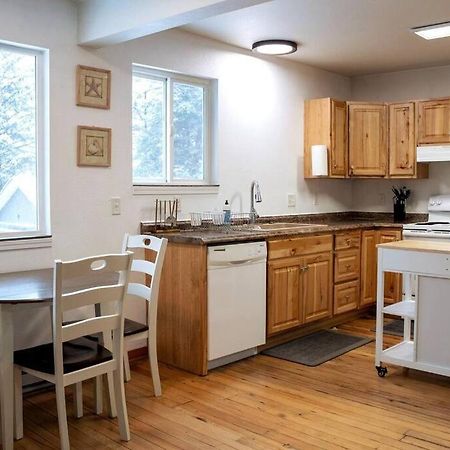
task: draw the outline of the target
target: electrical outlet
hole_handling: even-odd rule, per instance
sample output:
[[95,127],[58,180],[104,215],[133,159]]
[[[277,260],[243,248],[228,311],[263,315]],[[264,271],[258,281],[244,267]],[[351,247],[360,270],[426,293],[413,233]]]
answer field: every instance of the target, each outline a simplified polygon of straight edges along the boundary
[[288,207],[295,207],[296,205],[296,195],[294,194],[287,194],[287,197]]
[[313,196],[313,205],[316,206],[319,204],[319,197],[317,193],[314,193]]
[[120,197],[115,197],[111,198],[111,211],[112,215],[120,215],[121,213],[121,201]]

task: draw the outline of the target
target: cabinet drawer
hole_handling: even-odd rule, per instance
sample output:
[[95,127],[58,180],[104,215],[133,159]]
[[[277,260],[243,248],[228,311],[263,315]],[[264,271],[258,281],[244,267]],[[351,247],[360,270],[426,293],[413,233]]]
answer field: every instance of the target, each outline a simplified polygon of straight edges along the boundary
[[314,253],[320,253],[330,251],[332,251],[333,241],[333,235],[319,235],[317,236],[311,236],[299,238],[276,240],[270,240],[268,243],[268,259],[274,259]]
[[361,235],[360,231],[351,232],[339,234],[335,234],[335,247],[334,245],[335,250],[344,250],[352,248],[360,248]]
[[352,281],[345,283],[335,285],[334,290],[334,314],[337,314],[351,311],[356,310],[358,306],[359,290],[359,281]]
[[360,269],[360,249],[352,249],[348,250],[343,250],[335,253],[334,270],[334,277],[335,283],[340,283],[340,282],[353,280],[359,277]]

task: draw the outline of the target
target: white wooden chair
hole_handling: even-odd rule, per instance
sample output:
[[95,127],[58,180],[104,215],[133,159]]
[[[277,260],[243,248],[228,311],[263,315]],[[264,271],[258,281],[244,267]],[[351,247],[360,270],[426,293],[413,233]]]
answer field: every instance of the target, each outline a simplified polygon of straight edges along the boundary
[[[55,384],[61,449],[66,450],[70,448],[67,421],[65,395],[65,386],[79,384],[84,380],[100,376],[102,374],[112,374],[119,424],[120,436],[122,440],[129,441],[130,437],[123,379],[123,340],[124,320],[123,307],[132,259],[132,254],[103,255],[67,262],[55,261],[54,296],[52,322],[54,342],[15,352],[14,356],[15,370],[15,436],[17,440],[23,437],[22,401],[22,371]],[[63,325],[63,314],[67,311],[95,304],[100,305],[99,314],[95,317]],[[97,342],[84,337],[94,333],[103,333],[105,346],[107,341],[111,342],[111,352]],[[73,285],[72,289],[66,288]]]
[[121,251],[148,250],[153,251],[155,255],[154,262],[138,259],[134,259],[132,263],[131,271],[144,274],[149,282],[149,286],[139,283],[129,283],[128,290],[128,298],[135,297],[144,299],[148,302],[146,323],[139,323],[125,318],[124,333],[124,356],[125,382],[131,379],[128,355],[128,344],[134,341],[146,339],[147,341],[149,360],[155,396],[161,396],[161,386],[158,366],[157,353],[157,312],[160,280],[168,241],[164,238],[146,235],[131,235],[125,234]]

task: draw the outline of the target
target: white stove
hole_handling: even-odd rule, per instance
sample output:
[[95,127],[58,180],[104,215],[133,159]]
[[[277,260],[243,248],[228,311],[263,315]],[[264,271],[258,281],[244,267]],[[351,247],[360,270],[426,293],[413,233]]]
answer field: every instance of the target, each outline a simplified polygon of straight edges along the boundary
[[450,239],[450,195],[438,195],[430,197],[428,204],[429,217],[427,222],[422,222],[407,224],[403,225],[403,239],[429,239],[446,240]]

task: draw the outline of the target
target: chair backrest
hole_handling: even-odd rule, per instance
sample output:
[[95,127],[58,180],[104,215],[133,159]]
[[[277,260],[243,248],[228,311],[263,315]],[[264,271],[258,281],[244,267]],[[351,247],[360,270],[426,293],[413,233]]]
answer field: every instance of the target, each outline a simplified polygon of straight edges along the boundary
[[[113,355],[113,359],[122,357],[114,354],[120,347],[119,339],[123,339],[123,305],[128,283],[132,260],[132,251],[121,254],[100,255],[67,262],[55,261],[54,280],[53,325],[53,337],[55,353],[55,370],[58,370],[58,364],[62,364],[62,344],[67,341],[95,333],[113,333]],[[92,305],[100,305],[96,317],[81,320],[63,326],[64,312],[76,309]]]
[[167,238],[160,238],[149,235],[133,235],[125,234],[123,242],[122,251],[133,251],[137,249],[152,250],[155,255],[154,262],[140,259],[134,259],[130,271],[145,274],[148,282],[148,286],[140,283],[129,283],[128,288],[128,295],[145,299],[149,302],[147,324],[156,330],[157,307],[160,283],[165,254],[168,242]]

